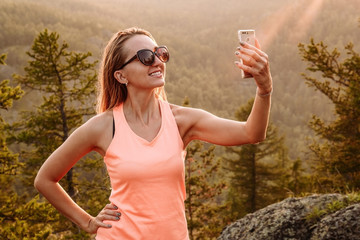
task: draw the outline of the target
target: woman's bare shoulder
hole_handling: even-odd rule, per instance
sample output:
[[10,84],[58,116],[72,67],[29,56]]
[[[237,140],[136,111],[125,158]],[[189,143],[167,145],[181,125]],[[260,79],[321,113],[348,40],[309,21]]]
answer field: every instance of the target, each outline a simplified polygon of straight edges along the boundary
[[169,104],[173,114],[176,119],[180,119],[184,118],[188,120],[195,117],[200,114],[200,115],[205,113],[207,112],[201,109],[189,107],[186,107],[173,104]]
[[185,116],[189,114],[189,112],[190,108],[177,105],[173,104],[169,104],[172,112],[174,116],[176,121],[178,122],[180,120],[184,120]]
[[100,133],[109,128],[110,127],[112,127],[113,115],[112,111],[110,110],[96,115],[89,119],[83,126],[91,132],[97,134],[95,133]]
[[171,109],[175,119],[181,137],[185,146],[193,139],[192,134],[193,134],[191,130],[197,120],[199,113],[203,110],[194,108],[175,105],[176,104],[170,104]]
[[180,106],[175,104],[169,103],[171,109],[173,114],[175,115],[173,116],[179,115],[186,114],[186,112],[191,111],[192,108],[188,107]]
[[173,113],[173,114],[177,112],[176,111],[182,110],[180,109],[183,108],[179,106],[171,103],[169,103],[169,105]]
[[92,146],[92,150],[96,151],[103,155],[106,151],[112,139],[113,123],[113,114],[111,110],[96,115],[91,118],[87,121],[78,129],[75,131],[79,131],[82,139],[87,142]]

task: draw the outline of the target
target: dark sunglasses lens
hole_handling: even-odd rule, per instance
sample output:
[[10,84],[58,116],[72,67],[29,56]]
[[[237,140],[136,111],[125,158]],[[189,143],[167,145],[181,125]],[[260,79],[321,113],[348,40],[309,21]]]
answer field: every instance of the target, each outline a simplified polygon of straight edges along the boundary
[[156,54],[162,62],[167,62],[169,59],[169,53],[167,49],[163,47],[161,47],[156,50]]
[[154,62],[155,59],[153,58],[155,57],[152,51],[150,50],[143,50],[145,51],[141,51],[138,55],[139,60],[145,65],[147,66],[151,66]]

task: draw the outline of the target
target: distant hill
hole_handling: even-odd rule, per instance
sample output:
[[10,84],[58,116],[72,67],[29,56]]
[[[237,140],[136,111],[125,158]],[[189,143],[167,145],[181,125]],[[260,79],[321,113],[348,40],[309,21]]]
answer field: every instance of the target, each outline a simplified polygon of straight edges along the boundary
[[[94,58],[99,59],[103,48],[113,33],[120,29],[132,26],[142,27],[150,31],[159,43],[169,46],[172,60],[167,64],[167,81],[166,88],[170,102],[181,104],[185,96],[189,97],[192,106],[202,108],[224,117],[233,117],[234,111],[255,94],[255,85],[252,80],[241,80],[239,71],[234,66],[234,52],[237,46],[237,29],[251,28],[255,29],[260,42],[270,57],[274,86],[273,102],[271,119],[286,137],[292,158],[300,157],[304,160],[306,148],[306,137],[313,135],[306,125],[311,115],[316,114],[330,119],[333,113],[332,106],[321,94],[306,86],[300,74],[305,71],[306,65],[301,62],[297,47],[298,42],[307,43],[312,36],[317,41],[324,40],[331,48],[336,47],[340,49],[348,42],[354,42],[356,49],[360,50],[359,35],[360,2],[356,0],[347,0],[345,5],[343,0],[310,0],[296,1],[290,0],[256,1],[230,0],[223,2],[212,0],[185,1],[147,0],[106,0],[102,1],[68,0],[49,1],[43,0],[1,0],[0,5],[0,53],[8,53],[7,66],[0,67],[0,79],[10,78],[13,73],[22,73],[27,60],[25,52],[29,49],[35,36],[45,28],[60,33],[61,39],[69,43],[71,49],[84,52],[89,51],[93,53]],[[36,102],[36,97],[30,95],[16,103],[12,113],[8,113],[8,118],[16,118],[16,110],[30,107],[32,102]]]

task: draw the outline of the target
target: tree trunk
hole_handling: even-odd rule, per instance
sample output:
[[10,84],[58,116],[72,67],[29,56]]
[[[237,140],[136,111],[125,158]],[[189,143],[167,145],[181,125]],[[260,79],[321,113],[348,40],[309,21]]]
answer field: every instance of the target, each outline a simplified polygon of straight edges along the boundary
[[[59,83],[60,104],[59,108],[61,116],[62,121],[63,135],[63,142],[65,142],[69,136],[69,132],[65,107],[65,102],[63,90],[62,88],[63,84],[62,79],[55,65],[55,69]],[[73,169],[71,168],[66,175],[67,185],[67,191],[69,195],[73,198],[75,194],[75,191],[73,181]]]
[[251,185],[250,202],[250,212],[255,212],[256,208],[256,156],[255,152],[252,152],[251,161],[251,166],[252,170],[251,175]]

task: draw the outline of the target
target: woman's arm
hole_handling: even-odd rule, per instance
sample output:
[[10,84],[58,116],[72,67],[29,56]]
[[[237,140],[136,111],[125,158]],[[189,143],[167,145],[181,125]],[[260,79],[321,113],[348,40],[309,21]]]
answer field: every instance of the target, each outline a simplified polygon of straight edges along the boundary
[[265,53],[258,49],[259,45],[256,40],[257,48],[246,43],[242,43],[235,54],[243,60],[243,64],[239,61],[235,62],[238,67],[252,74],[257,85],[257,91],[252,110],[246,122],[242,122],[225,119],[217,117],[205,111],[197,109],[172,106],[173,113],[178,124],[180,135],[182,136],[185,147],[191,140],[198,139],[220,145],[238,145],[250,143],[256,143],[265,139],[269,118],[271,100],[272,84],[272,80],[269,66],[268,57]]
[[116,213],[111,210],[111,206],[106,206],[104,210],[95,218],[91,216],[75,203],[71,198],[58,183],[62,178],[74,165],[79,159],[91,151],[94,150],[104,154],[111,141],[112,114],[104,113],[104,114],[96,116],[74,131],[70,136],[58,149],[53,152],[41,167],[35,179],[34,185],[39,192],[57,209],[65,216],[84,230],[88,232],[96,232],[98,227],[110,227],[101,221],[107,219],[112,220],[116,220]]

